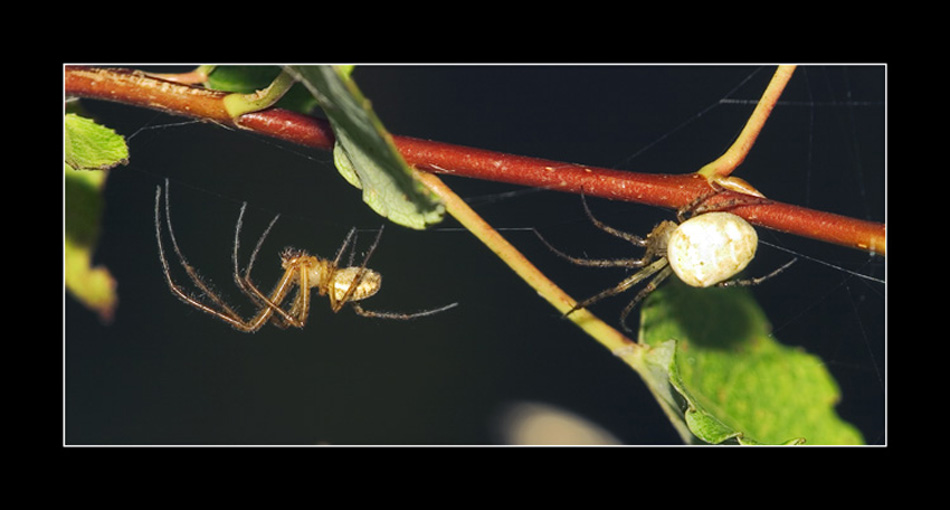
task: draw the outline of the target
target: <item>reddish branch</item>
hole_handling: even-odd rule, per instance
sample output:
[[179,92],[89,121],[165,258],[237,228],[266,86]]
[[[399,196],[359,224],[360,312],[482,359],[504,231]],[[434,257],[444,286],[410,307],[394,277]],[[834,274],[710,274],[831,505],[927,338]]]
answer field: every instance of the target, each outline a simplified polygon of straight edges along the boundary
[[[394,136],[395,143],[408,163],[422,170],[577,193],[678,209],[709,193],[710,187],[705,178],[695,174],[677,175],[647,174],[592,167],[513,155],[406,137]],[[225,110],[221,100],[226,93],[166,81],[137,71],[67,66],[65,70],[65,95],[114,101],[220,123],[315,148],[332,149],[334,137],[327,121],[284,110],[270,109],[232,119]],[[757,225],[810,238],[881,254],[885,254],[885,225],[776,202],[746,205],[729,209]],[[740,196],[726,191],[713,200],[732,201]]]

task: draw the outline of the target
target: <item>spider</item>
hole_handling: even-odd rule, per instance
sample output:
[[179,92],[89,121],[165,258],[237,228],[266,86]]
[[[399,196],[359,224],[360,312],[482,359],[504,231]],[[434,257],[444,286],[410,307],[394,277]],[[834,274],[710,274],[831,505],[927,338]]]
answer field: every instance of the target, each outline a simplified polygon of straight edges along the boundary
[[[181,265],[204,299],[193,297],[184,291],[172,278],[162,239],[160,206],[161,186],[157,187],[155,202],[155,226],[160,258],[166,281],[173,294],[185,303],[225,322],[241,332],[255,332],[269,321],[282,328],[290,326],[301,328],[306,324],[310,308],[310,288],[316,288],[320,295],[328,295],[333,313],[337,312],[347,304],[358,314],[365,317],[402,320],[407,320],[435,314],[457,306],[455,302],[439,308],[406,314],[365,310],[357,302],[375,295],[381,287],[381,275],[365,266],[378,245],[382,232],[382,227],[360,266],[341,267],[340,258],[355,236],[356,228],[351,229],[332,262],[293,248],[285,248],[281,253],[283,274],[269,295],[265,295],[251,280],[250,275],[257,255],[266,237],[280,216],[275,216],[257,242],[243,275],[239,269],[238,260],[239,240],[246,203],[242,205],[236,224],[234,245],[232,255],[234,280],[240,290],[254,302],[258,309],[250,319],[244,319],[201,279],[182,253],[173,232],[169,209],[168,181],[165,182],[165,220],[173,249]],[[280,307],[296,287],[297,292],[288,310]],[[351,250],[350,265],[354,255]]]
[[614,286],[576,304],[565,316],[602,300],[622,293],[648,278],[653,277],[621,312],[620,323],[625,331],[633,332],[626,324],[627,317],[639,303],[673,273],[690,286],[703,288],[713,286],[747,286],[756,285],[780,273],[797,260],[792,260],[769,274],[758,278],[729,280],[744,269],[754,256],[758,242],[756,230],[747,222],[735,214],[719,211],[702,213],[685,220],[685,212],[697,210],[694,204],[676,213],[679,223],[667,220],[660,223],[644,238],[613,228],[594,217],[583,194],[581,194],[583,207],[590,221],[601,230],[645,249],[643,257],[636,259],[589,259],[570,256],[556,249],[537,232],[538,237],[554,253],[574,264],[591,267],[624,267],[641,269]]

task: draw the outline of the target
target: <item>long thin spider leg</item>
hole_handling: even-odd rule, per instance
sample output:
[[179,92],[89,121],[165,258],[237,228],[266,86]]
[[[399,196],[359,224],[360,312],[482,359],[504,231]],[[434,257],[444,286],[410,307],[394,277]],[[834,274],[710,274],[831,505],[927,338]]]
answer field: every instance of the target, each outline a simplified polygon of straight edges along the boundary
[[537,231],[537,230],[533,230],[540,240],[544,244],[554,253],[560,257],[574,264],[582,266],[593,267],[641,267],[645,264],[643,259],[588,259],[571,256],[563,252],[556,248],[549,242]]
[[687,214],[691,217],[714,211],[726,211],[741,206],[767,204],[774,202],[764,197],[747,194],[736,194],[735,197],[727,201],[721,201],[711,205],[703,204],[710,199],[729,190],[717,183],[711,181],[712,190],[699,196],[682,208],[677,211],[677,219],[679,223],[685,221]]
[[347,267],[353,267],[356,254],[356,248],[359,242],[358,237],[358,231],[354,226],[353,233],[352,242],[349,248],[349,254],[346,262]]
[[408,320],[433,315],[458,306],[457,302],[439,308],[411,313],[406,313],[386,312],[366,310],[355,302],[350,304],[357,314],[364,317],[373,318],[401,320]]
[[156,188],[155,209],[155,220],[157,244],[165,278],[168,285],[173,294],[184,302],[202,311],[218,318],[228,323],[236,329],[247,332],[254,332],[259,326],[249,326],[235,314],[233,316],[215,309],[203,303],[198,301],[187,294],[173,281],[161,237],[161,231],[160,220],[161,216],[160,209],[161,187]]
[[592,213],[586,200],[586,196],[582,193],[580,194],[583,206],[587,216],[594,225],[600,229],[610,234],[625,240],[637,246],[646,246],[647,240],[640,237],[620,230],[610,226],[597,219]]
[[624,309],[621,313],[620,318],[620,323],[623,329],[630,334],[634,331],[626,325],[627,318],[639,303],[649,294],[658,288],[659,284],[666,280],[673,272],[671,267],[667,266],[660,270],[657,274],[634,298]]
[[614,287],[597,294],[578,303],[564,315],[568,315],[581,308],[585,308],[603,299],[620,294],[641,281],[653,275],[665,267],[668,263],[666,258],[660,258],[646,267],[635,273],[622,281]]
[[245,285],[240,273],[239,260],[240,232],[243,224],[243,215],[244,215],[247,203],[243,202],[236,223],[232,255],[233,271],[233,277],[236,285],[247,295],[254,297],[254,296]]
[[376,250],[380,242],[383,232],[385,225],[381,225],[373,242],[369,248],[365,256],[361,265],[361,269],[365,269],[370,259]]
[[235,228],[234,242],[232,256],[232,260],[234,272],[233,275],[236,285],[248,296],[257,301],[257,293],[252,292],[248,289],[254,285],[250,278],[251,271],[256,260],[257,255],[264,241],[274,225],[279,218],[279,214],[273,218],[258,240],[252,253],[243,277],[240,275],[239,260],[240,235],[243,225],[243,217],[248,203],[244,202],[241,207]]
[[356,233],[356,229],[354,226],[349,232],[345,238],[344,241],[338,250],[333,262],[334,266],[338,266],[342,255],[347,246],[348,246]]
[[681,223],[685,221],[687,215],[694,216],[706,211],[697,212],[698,208],[700,204],[718,194],[722,193],[723,189],[717,185],[714,185],[712,190],[706,193],[704,193],[694,199],[688,204],[678,210],[676,214],[678,223]]
[[[181,251],[174,233],[170,213],[170,201],[169,180],[165,178],[165,217],[168,230],[173,249],[180,263],[194,284],[203,292],[205,296],[223,309],[224,313],[228,315],[233,319],[241,321],[240,316],[211,289],[204,282],[197,273],[193,266],[187,260]],[[158,194],[161,190],[159,189],[156,198],[156,223],[157,235],[159,228],[159,208],[158,203],[159,199]],[[164,252],[161,245],[161,240],[159,235],[159,243],[164,263]]]
[[375,251],[379,244],[384,230],[385,225],[383,223],[380,227],[374,240],[372,244],[368,250],[361,267],[365,267],[371,257]]
[[280,216],[278,213],[271,221],[258,240],[252,253],[245,273],[247,277],[249,277],[258,254],[266,238]]
[[796,262],[799,258],[794,258],[782,266],[768,274],[763,276],[749,279],[741,279],[728,281],[717,284],[720,287],[745,286],[754,286],[779,274]]

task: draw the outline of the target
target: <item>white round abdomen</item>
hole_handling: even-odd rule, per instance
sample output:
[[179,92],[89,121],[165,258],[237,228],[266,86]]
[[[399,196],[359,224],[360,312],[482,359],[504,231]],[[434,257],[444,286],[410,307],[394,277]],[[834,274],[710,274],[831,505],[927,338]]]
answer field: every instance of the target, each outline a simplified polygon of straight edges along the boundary
[[680,224],[673,233],[668,243],[667,258],[673,270],[682,281],[694,287],[708,287],[729,279],[745,268],[755,255],[758,241],[756,231],[747,221],[736,215],[724,212],[711,212],[694,217]]

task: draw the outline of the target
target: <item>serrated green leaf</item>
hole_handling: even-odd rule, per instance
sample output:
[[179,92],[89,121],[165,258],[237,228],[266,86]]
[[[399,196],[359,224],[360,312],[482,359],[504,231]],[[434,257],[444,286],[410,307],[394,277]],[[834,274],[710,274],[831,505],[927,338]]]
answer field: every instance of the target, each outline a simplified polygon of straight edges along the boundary
[[324,111],[332,125],[337,141],[334,160],[339,163],[338,169],[351,184],[357,180],[363,192],[363,199],[374,211],[396,223],[415,229],[422,229],[441,220],[445,209],[434,195],[413,177],[411,170],[396,149],[390,136],[370,108],[369,104],[349,77],[349,69],[338,69],[332,66],[289,66],[285,69],[308,88]]
[[[702,441],[715,444],[730,440],[743,444],[863,444],[863,439],[855,427],[840,419],[833,409],[840,397],[838,387],[820,359],[801,350],[782,345],[769,334],[771,326],[747,289],[735,288],[696,289],[677,282],[670,282],[652,294],[643,307],[639,341],[656,349],[669,349],[670,342],[675,342],[675,355],[658,358],[660,362],[669,360],[667,381],[678,393],[684,422],[691,432]],[[665,396],[660,403],[669,408],[670,396]],[[656,375],[654,384],[661,386],[662,375]]]
[[105,170],[128,162],[129,155],[128,148],[123,137],[109,128],[97,124],[94,120],[71,113],[65,115],[64,128],[64,146],[65,162],[74,169],[81,170]]

